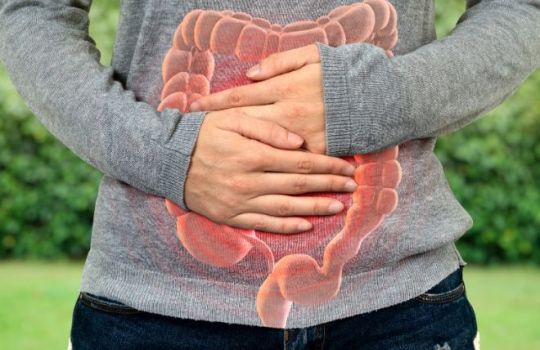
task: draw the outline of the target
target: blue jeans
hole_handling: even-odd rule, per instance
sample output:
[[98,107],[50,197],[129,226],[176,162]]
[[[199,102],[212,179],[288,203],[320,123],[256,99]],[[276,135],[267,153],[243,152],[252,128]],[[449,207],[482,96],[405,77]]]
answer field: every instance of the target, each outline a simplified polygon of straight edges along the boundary
[[254,349],[259,350],[274,349],[311,349],[428,350],[474,350],[473,340],[478,331],[473,309],[466,296],[461,267],[424,294],[402,303],[376,311],[305,328],[280,329],[175,318],[138,311],[115,301],[85,293],[80,293],[73,312],[71,339],[73,350],[142,349],[195,349],[199,350]]

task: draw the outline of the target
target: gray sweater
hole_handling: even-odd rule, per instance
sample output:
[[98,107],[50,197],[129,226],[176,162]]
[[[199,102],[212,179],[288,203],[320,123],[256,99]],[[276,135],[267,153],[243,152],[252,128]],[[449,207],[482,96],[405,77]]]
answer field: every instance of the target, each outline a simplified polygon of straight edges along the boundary
[[[263,326],[256,307],[257,292],[269,273],[255,249],[233,266],[225,268],[205,264],[188,253],[176,235],[176,220],[166,209],[163,198],[168,198],[188,212],[184,199],[184,185],[192,152],[205,112],[185,113],[170,108],[158,113],[162,84],[161,64],[172,43],[174,31],[192,9],[243,12],[281,25],[300,20],[314,20],[349,2],[338,0],[325,1],[169,0],[153,1],[123,0],[112,67],[99,65],[99,53],[88,33],[89,0],[0,0],[0,57],[22,97],[46,128],[74,153],[103,173],[95,209],[90,249],[83,272],[81,290],[117,300],[140,310],[177,317]],[[433,149],[438,135],[459,129],[502,102],[540,65],[540,0],[499,0],[467,1],[467,9],[448,37],[436,40],[433,0],[391,0],[397,14],[398,40],[391,59],[381,47],[368,42],[354,42],[335,46],[319,43],[323,79],[328,155],[341,156],[373,152],[399,143],[399,160],[403,174],[398,189],[399,201],[395,210],[364,240],[357,255],[345,265],[339,290],[334,297],[320,304],[293,303],[287,318],[286,328],[310,326],[390,306],[421,294],[464,263],[453,243],[472,226],[472,219],[453,196]],[[316,243],[293,236],[266,236],[268,245],[278,251],[307,253],[320,262],[328,236]],[[239,74],[219,69],[216,74]]]

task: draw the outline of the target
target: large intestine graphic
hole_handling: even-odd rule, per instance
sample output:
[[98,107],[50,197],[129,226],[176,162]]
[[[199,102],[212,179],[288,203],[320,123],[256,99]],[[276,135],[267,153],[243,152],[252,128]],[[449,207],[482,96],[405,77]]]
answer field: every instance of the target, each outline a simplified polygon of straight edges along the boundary
[[[185,211],[170,200],[165,200],[167,211],[177,219],[177,236],[184,247],[196,260],[216,267],[227,268],[239,263],[254,248],[261,253],[269,273],[257,292],[256,309],[263,326],[285,328],[292,304],[311,305],[325,302],[336,296],[341,286],[343,266],[357,254],[364,239],[383,223],[384,218],[395,210],[398,200],[397,188],[401,179],[401,167],[397,160],[399,147],[395,146],[375,153],[343,157],[356,167],[354,178],[358,185],[354,193],[328,195],[344,202],[346,213],[339,223],[327,216],[325,225],[316,225],[317,219],[307,218],[313,223],[312,234],[334,235],[324,249],[321,265],[309,254],[287,254],[275,263],[275,252],[259,237],[268,234],[260,231],[241,229],[215,223],[198,213]],[[172,107],[187,113],[191,103],[202,96],[209,94],[216,67],[214,54],[233,56],[243,62],[256,62],[271,54],[319,42],[334,46],[350,43],[367,42],[383,48],[389,57],[393,56],[392,49],[397,42],[397,15],[393,6],[386,0],[366,0],[362,2],[337,7],[326,16],[321,16],[315,21],[299,21],[283,26],[240,12],[195,9],[186,15],[173,36],[173,46],[166,55],[162,67],[163,87],[159,111]]]

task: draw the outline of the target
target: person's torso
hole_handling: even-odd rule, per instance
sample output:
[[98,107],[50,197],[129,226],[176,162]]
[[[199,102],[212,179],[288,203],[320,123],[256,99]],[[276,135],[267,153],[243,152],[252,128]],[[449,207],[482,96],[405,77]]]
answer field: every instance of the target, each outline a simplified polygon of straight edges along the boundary
[[[163,198],[152,196],[105,175],[100,185],[92,237],[92,248],[126,265],[131,265],[180,277],[253,285],[260,285],[261,278],[268,274],[268,257],[263,254],[264,249],[250,246],[236,264],[226,267],[212,266],[194,257],[177,237],[177,219],[169,214]],[[164,83],[162,75],[163,60],[173,45],[173,36],[189,12],[200,9],[202,13],[218,13],[217,17],[207,16],[207,20],[214,25],[221,17],[229,16],[245,22],[253,22],[263,29],[277,24],[281,28],[296,21],[315,21],[327,15],[340,6],[353,3],[342,1],[222,1],[124,0],[122,4],[121,17],[112,64],[118,79],[141,100],[159,108]],[[440,163],[433,153],[435,138],[406,141],[400,145],[398,159],[402,169],[402,178],[397,190],[399,198],[397,207],[363,242],[358,252],[343,268],[343,277],[377,269],[393,264],[406,257],[432,250],[454,241],[471,227],[471,219],[454,197],[448,185]],[[343,227],[346,210],[338,214],[314,219],[314,229],[298,235],[282,235],[256,232],[256,236],[268,246],[275,262],[290,254],[307,254],[321,264],[326,246]],[[398,42],[392,50],[394,55],[403,55],[435,39],[434,6],[433,1],[393,0],[397,16]],[[229,53],[219,53],[218,44],[206,42],[212,35],[193,27],[183,39],[192,42],[191,46],[206,45],[214,61],[213,73],[209,80],[211,92],[246,83],[241,76],[254,62],[243,61],[238,49],[228,49]],[[204,236],[206,228],[202,224],[196,228]],[[319,31],[326,21],[320,19],[317,27]]]

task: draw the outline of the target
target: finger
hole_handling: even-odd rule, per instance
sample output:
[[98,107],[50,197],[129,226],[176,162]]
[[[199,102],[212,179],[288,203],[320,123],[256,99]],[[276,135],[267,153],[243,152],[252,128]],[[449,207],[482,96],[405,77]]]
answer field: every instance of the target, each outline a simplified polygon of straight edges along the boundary
[[242,213],[230,219],[227,224],[229,225],[246,229],[255,229],[253,230],[285,234],[291,234],[303,232],[312,228],[312,224],[305,219],[294,217],[287,218],[275,217],[268,215],[257,213]]
[[275,122],[288,129],[299,128],[306,127],[306,123],[315,123],[317,116],[321,115],[324,116],[324,105],[315,103],[298,102],[289,100],[290,101],[279,102],[268,105],[264,105],[248,106],[236,108],[237,111],[245,116]]
[[324,197],[298,197],[272,194],[260,196],[250,200],[248,204],[250,212],[255,212],[275,216],[297,216],[332,215],[344,210],[344,205],[340,201],[332,198]]
[[269,147],[265,153],[264,162],[263,161],[259,170],[290,173],[317,174],[338,174],[348,176],[353,176],[356,166],[341,158],[301,151],[281,150]]
[[357,188],[357,183],[351,177],[346,176],[323,174],[297,174],[275,173],[264,173],[256,176],[255,185],[261,194],[285,194],[290,195],[314,192],[352,192]]
[[263,80],[298,69],[308,64],[320,62],[320,55],[316,44],[311,44],[305,46],[272,54],[262,60],[256,65],[246,72],[247,77],[254,80]]
[[189,108],[191,112],[204,111],[213,111],[237,107],[255,105],[261,105],[273,103],[280,99],[271,81],[265,81],[231,88],[201,97],[192,103]]
[[226,126],[227,130],[235,132],[245,137],[259,141],[267,145],[279,148],[288,149],[297,149],[303,144],[304,140],[301,136],[289,131],[277,123],[266,120],[238,115],[238,117],[231,119],[231,123]]

